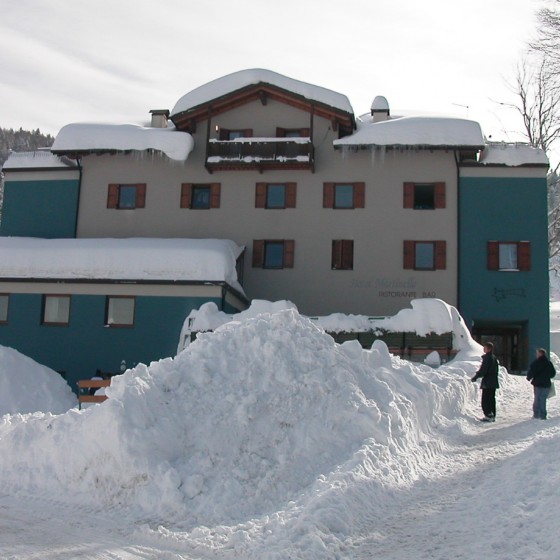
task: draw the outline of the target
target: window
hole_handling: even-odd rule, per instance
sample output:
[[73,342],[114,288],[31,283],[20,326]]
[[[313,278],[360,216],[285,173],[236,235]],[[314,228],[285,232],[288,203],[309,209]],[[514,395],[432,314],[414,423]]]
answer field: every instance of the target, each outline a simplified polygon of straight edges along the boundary
[[526,241],[514,242],[507,242],[489,241],[487,248],[488,270],[517,271],[529,271],[531,268],[531,247],[530,242]]
[[360,182],[358,183],[324,183],[323,188],[323,208],[345,209],[365,208],[365,183]]
[[404,241],[403,254],[403,269],[424,270],[439,270],[446,269],[446,241],[408,241]]
[[354,249],[353,244],[353,240],[332,240],[332,257],[331,268],[334,270],[353,270],[353,255]]
[[200,209],[220,208],[221,183],[201,184],[184,183],[181,187],[181,197],[180,208]]
[[296,208],[296,183],[256,183],[255,208],[277,209]]
[[444,182],[428,183],[417,183],[407,182],[403,184],[403,207],[421,210],[430,209],[438,209],[446,207],[446,190]]
[[8,311],[9,299],[9,295],[5,294],[0,294],[0,324],[3,323],[7,323],[8,321]]
[[61,296],[59,295],[45,295],[43,298],[43,305],[42,324],[51,325],[69,325],[70,305],[70,296],[66,295]]
[[253,243],[253,267],[260,268],[278,269],[287,268],[293,268],[294,264],[294,240],[255,240]]
[[289,138],[305,138],[310,137],[310,128],[285,128],[277,127],[276,132],[276,136],[282,138],[282,137]]
[[135,298],[128,296],[107,296],[106,313],[106,318],[105,325],[111,327],[129,327],[134,325],[135,307]]
[[253,137],[253,133],[252,129],[231,129],[219,128],[219,139],[227,141],[230,140],[234,140],[238,138]]
[[108,191],[107,208],[118,209],[128,209],[145,208],[146,184],[109,184]]

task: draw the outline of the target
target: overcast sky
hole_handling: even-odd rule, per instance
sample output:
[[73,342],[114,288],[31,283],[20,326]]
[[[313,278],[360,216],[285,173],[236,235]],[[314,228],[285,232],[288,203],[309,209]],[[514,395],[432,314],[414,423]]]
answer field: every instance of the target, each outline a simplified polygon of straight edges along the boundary
[[0,0],[0,126],[34,128],[54,134],[65,124],[72,122],[147,123],[149,109],[171,108],[183,94],[215,78],[241,69],[262,67],[348,95],[356,114],[367,112],[375,95],[386,95],[393,114],[417,112],[467,117],[480,121],[486,135],[495,140],[519,138],[520,122],[513,111],[497,103],[515,100],[506,83],[512,81],[515,69],[536,29],[535,10],[543,3],[538,0],[423,0],[96,0],[92,2],[69,0]]

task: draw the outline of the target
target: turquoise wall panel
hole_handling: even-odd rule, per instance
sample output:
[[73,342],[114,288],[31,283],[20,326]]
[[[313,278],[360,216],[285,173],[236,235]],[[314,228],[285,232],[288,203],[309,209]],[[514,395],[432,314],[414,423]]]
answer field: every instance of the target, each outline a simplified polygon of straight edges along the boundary
[[75,236],[75,227],[79,187],[79,180],[43,180],[41,181],[6,181],[4,189],[4,199],[0,232],[1,236],[19,236],[53,238],[69,238]]
[[73,295],[71,299],[70,321],[68,326],[51,326],[41,325],[42,294],[10,294],[8,323],[0,325],[0,344],[14,348],[37,361],[57,371],[64,372],[72,389],[76,391],[76,382],[80,379],[87,379],[94,375],[97,369],[110,372],[118,372],[123,359],[129,368],[141,362],[148,364],[152,361],[175,355],[183,322],[191,310],[196,309],[208,301],[214,301],[220,308],[221,298],[136,297],[135,324],[132,328],[105,327],[105,296]]
[[[549,335],[549,300],[546,179],[524,178],[460,178],[459,238],[460,244],[460,310],[470,327],[473,321],[527,322],[530,354],[538,347],[548,347]],[[531,270],[526,272],[490,271],[487,267],[487,244],[489,240],[504,241],[531,241]]]

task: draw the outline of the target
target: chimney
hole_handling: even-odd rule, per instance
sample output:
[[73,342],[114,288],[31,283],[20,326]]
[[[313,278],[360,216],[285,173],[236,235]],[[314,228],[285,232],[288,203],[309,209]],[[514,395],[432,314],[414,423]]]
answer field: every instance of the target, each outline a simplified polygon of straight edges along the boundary
[[371,114],[373,118],[373,123],[377,122],[388,121],[390,114],[389,105],[387,99],[383,96],[376,96],[373,101],[371,108]]
[[169,110],[158,109],[156,110],[150,110],[151,118],[151,127],[156,128],[167,128],[168,120],[170,114]]

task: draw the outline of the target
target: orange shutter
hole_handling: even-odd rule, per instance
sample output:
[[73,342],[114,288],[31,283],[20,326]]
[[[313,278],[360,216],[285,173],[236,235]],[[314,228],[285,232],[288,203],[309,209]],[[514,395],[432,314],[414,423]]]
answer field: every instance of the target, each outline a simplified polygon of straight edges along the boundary
[[221,183],[212,183],[210,186],[210,208],[220,208],[221,187]]
[[403,269],[414,269],[415,259],[415,245],[414,241],[408,240],[403,241]]
[[255,208],[266,208],[266,201],[267,183],[256,183],[255,200]]
[[244,137],[248,138],[253,137],[253,130],[251,129],[244,129],[243,133],[244,135]]
[[527,271],[531,270],[531,246],[530,242],[526,241],[518,242],[518,267],[520,271]]
[[365,183],[361,182],[357,182],[359,183],[354,183],[354,208],[365,208]]
[[442,270],[446,269],[446,241],[435,241],[435,270]]
[[342,257],[341,268],[345,270],[353,270],[353,240],[342,240]]
[[253,245],[252,266],[258,268],[262,268],[264,261],[264,247],[265,243],[264,240],[254,240]]
[[334,208],[334,183],[328,182],[329,183],[324,183],[323,188],[323,208]]
[[296,198],[297,184],[294,182],[286,183],[286,203],[285,208],[296,208]]
[[499,243],[496,241],[489,241],[487,244],[487,266],[489,270],[499,270]]
[[191,208],[192,200],[192,191],[193,183],[183,183],[181,186],[181,191],[180,208]]
[[332,240],[332,249],[331,268],[334,270],[342,268],[342,240]]
[[446,186],[445,182],[435,182],[435,190],[434,203],[436,209],[441,209],[446,208]]
[[145,206],[146,194],[146,184],[137,184],[136,187],[136,208],[144,208]]
[[109,184],[108,187],[107,208],[118,208],[118,204],[119,184]]
[[404,182],[403,185],[403,208],[413,208],[414,204],[414,183],[410,182]]
[[294,240],[284,240],[284,251],[283,268],[294,268],[294,260],[295,244]]

